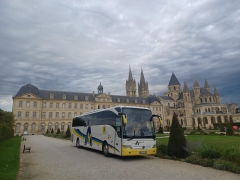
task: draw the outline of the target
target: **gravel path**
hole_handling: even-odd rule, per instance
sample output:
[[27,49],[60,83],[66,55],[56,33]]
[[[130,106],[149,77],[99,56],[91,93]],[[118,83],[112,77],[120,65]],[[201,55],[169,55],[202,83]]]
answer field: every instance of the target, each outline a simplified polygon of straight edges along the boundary
[[103,156],[101,152],[87,149],[76,148],[70,141],[57,139],[43,136],[41,135],[34,135],[30,136],[26,136],[27,141],[22,141],[21,145],[22,149],[24,144],[31,147],[31,153],[25,152],[24,155],[21,151],[21,168],[20,168],[18,180],[50,180],[54,179],[59,180],[89,180],[108,179],[113,180],[117,179],[140,180],[144,179],[153,180],[157,179],[172,180],[176,179],[181,180],[201,180],[205,179],[210,180],[240,180],[240,175],[224,171],[221,171],[210,168],[203,167],[182,162],[156,158],[157,157],[122,157],[114,156],[107,158]]

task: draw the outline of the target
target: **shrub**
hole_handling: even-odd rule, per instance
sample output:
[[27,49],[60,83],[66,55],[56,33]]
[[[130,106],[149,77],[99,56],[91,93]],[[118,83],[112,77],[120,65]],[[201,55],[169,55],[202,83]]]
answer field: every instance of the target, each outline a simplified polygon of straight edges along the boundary
[[227,124],[226,135],[233,136],[234,135],[234,131],[232,127],[228,121]]
[[52,127],[51,134],[54,134],[53,128]]
[[163,129],[161,125],[160,124],[158,131],[159,134],[163,134]]
[[46,134],[49,134],[49,130],[47,128]]
[[219,129],[220,129],[220,132],[224,132],[225,130],[224,131],[224,126],[221,122]]
[[177,115],[174,113],[173,115],[172,124],[170,132],[170,135],[168,143],[168,147],[167,154],[170,156],[178,157],[179,158],[184,158],[188,155],[186,138],[185,137],[182,128],[179,123],[178,118],[177,120]]
[[70,130],[69,126],[68,126],[65,136],[65,138],[70,138],[71,136]]
[[160,156],[168,154],[167,153],[167,149],[168,149],[167,145],[161,144],[157,144],[157,155]]
[[190,131],[189,135],[195,135],[197,131],[195,130],[191,130],[193,131]]
[[221,156],[221,154],[219,152],[215,151],[211,148],[210,149],[206,149],[201,152],[201,157],[204,158],[214,159],[222,157]]
[[236,163],[230,162],[222,159],[218,159],[216,160],[215,160],[212,167],[220,170],[224,170],[233,172],[238,173],[240,173],[240,165],[239,167]]
[[199,125],[198,126],[197,131],[200,132],[201,132],[201,129]]
[[56,134],[60,134],[60,130],[59,127]]

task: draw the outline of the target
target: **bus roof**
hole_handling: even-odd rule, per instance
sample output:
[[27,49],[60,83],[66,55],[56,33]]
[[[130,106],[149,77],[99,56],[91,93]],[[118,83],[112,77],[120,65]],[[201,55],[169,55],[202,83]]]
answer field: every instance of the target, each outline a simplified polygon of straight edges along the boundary
[[117,108],[133,108],[140,109],[151,110],[148,108],[141,107],[131,106],[114,106],[114,107],[103,109],[99,109],[88,112],[85,113],[79,116],[76,116],[73,118],[77,117],[86,116],[84,115],[94,114],[95,113],[104,111],[109,110],[117,112],[116,109]]

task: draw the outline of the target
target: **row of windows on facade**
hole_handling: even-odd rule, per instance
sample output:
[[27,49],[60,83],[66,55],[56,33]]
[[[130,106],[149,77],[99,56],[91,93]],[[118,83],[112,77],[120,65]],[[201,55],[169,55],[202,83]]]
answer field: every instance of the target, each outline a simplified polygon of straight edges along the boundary
[[[102,105],[98,104],[98,109],[103,108],[103,109],[108,108],[110,108],[110,105]],[[155,111],[161,111],[161,107],[152,107],[152,110]],[[21,101],[19,101],[19,107],[23,107],[23,102]],[[45,102],[43,102],[43,108],[47,108],[47,103]],[[62,103],[62,109],[65,109],[66,107],[66,103]],[[27,101],[26,106],[28,108],[30,107],[30,103],[31,102]],[[68,108],[71,109],[72,107],[72,103],[68,103]],[[83,106],[84,108],[84,104],[81,104],[79,105],[80,109],[84,109]],[[76,109],[78,108],[78,104],[76,103],[74,103],[74,108]],[[53,108],[53,103],[49,103],[49,108]],[[60,103],[56,103],[56,108],[59,108],[60,107]],[[33,107],[37,108],[37,102],[34,102],[34,106]],[[88,104],[85,104],[85,109],[88,109],[89,105],[88,107]],[[92,110],[93,108],[94,110],[94,106],[93,104],[90,105]]]
[[[83,109],[84,105],[84,104],[77,105],[79,104],[75,103],[74,104],[74,108],[78,108],[79,105],[80,109]],[[43,102],[42,106],[43,108],[47,108],[47,102]],[[26,103],[26,107],[29,108],[30,108],[30,101],[27,101]],[[54,103],[49,103],[49,108],[53,108],[54,107]],[[19,101],[19,107],[23,107],[23,101]],[[37,105],[37,102],[34,102],[33,107],[35,108],[39,107]],[[65,109],[66,107],[66,103],[62,103],[62,108]],[[72,103],[68,103],[68,107],[69,109],[72,108]],[[60,108],[60,103],[56,103],[56,107],[55,105],[56,108]],[[88,109],[88,104],[85,104],[85,109]],[[91,104],[91,109],[95,108],[94,107],[94,104]],[[100,105],[98,105],[98,110],[100,107]],[[110,107],[110,105],[107,106]]]
[[[30,117],[30,113],[28,111],[25,113],[25,117],[28,118]],[[32,112],[32,117],[35,118],[37,117],[37,112]],[[53,118],[53,112],[49,112],[48,115],[49,118]],[[22,112],[20,111],[18,111],[18,118],[21,118],[22,116]],[[46,118],[46,114],[47,114],[46,112],[42,112],[42,118]],[[60,116],[59,117],[60,113],[58,112],[55,113],[55,118],[59,118]],[[70,112],[68,112],[68,118],[71,118],[72,117],[72,113]],[[63,112],[61,114],[63,119],[64,117],[65,119],[65,114],[67,113]],[[76,113],[75,111],[74,116],[77,116],[77,112]],[[80,116],[82,113],[81,111]]]
[[[207,103],[211,102],[215,102],[216,101],[214,97],[206,97],[204,98],[200,98],[201,103],[206,102]],[[172,97],[172,92],[171,95]],[[169,93],[168,96],[170,95]],[[179,92],[179,94],[180,94],[180,93]],[[204,101],[203,102],[203,100],[204,100]]]
[[[15,131],[16,133],[20,133],[21,126],[22,125],[18,123],[17,125],[16,123],[16,127]],[[36,128],[36,124],[34,122],[31,126],[31,132],[35,132]],[[24,124],[24,131],[28,132],[28,124],[26,124],[28,123]],[[57,123],[55,123],[54,128],[55,131],[57,131],[59,127],[59,124]],[[64,131],[65,129],[65,123],[61,123],[61,131]],[[41,131],[44,132],[45,132],[45,124],[42,124],[41,127]],[[50,122],[48,125],[48,130],[51,131],[52,129],[52,125]],[[71,127],[71,123],[68,123],[69,128]]]

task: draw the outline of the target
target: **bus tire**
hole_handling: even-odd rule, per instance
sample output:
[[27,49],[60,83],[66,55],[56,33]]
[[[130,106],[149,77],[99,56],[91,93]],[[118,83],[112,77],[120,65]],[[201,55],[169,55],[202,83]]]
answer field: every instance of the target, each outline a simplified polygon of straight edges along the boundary
[[79,148],[80,148],[80,142],[78,138],[76,141],[76,147]]
[[109,157],[110,156],[109,149],[107,142],[104,142],[102,150],[103,150],[103,153],[105,157]]

